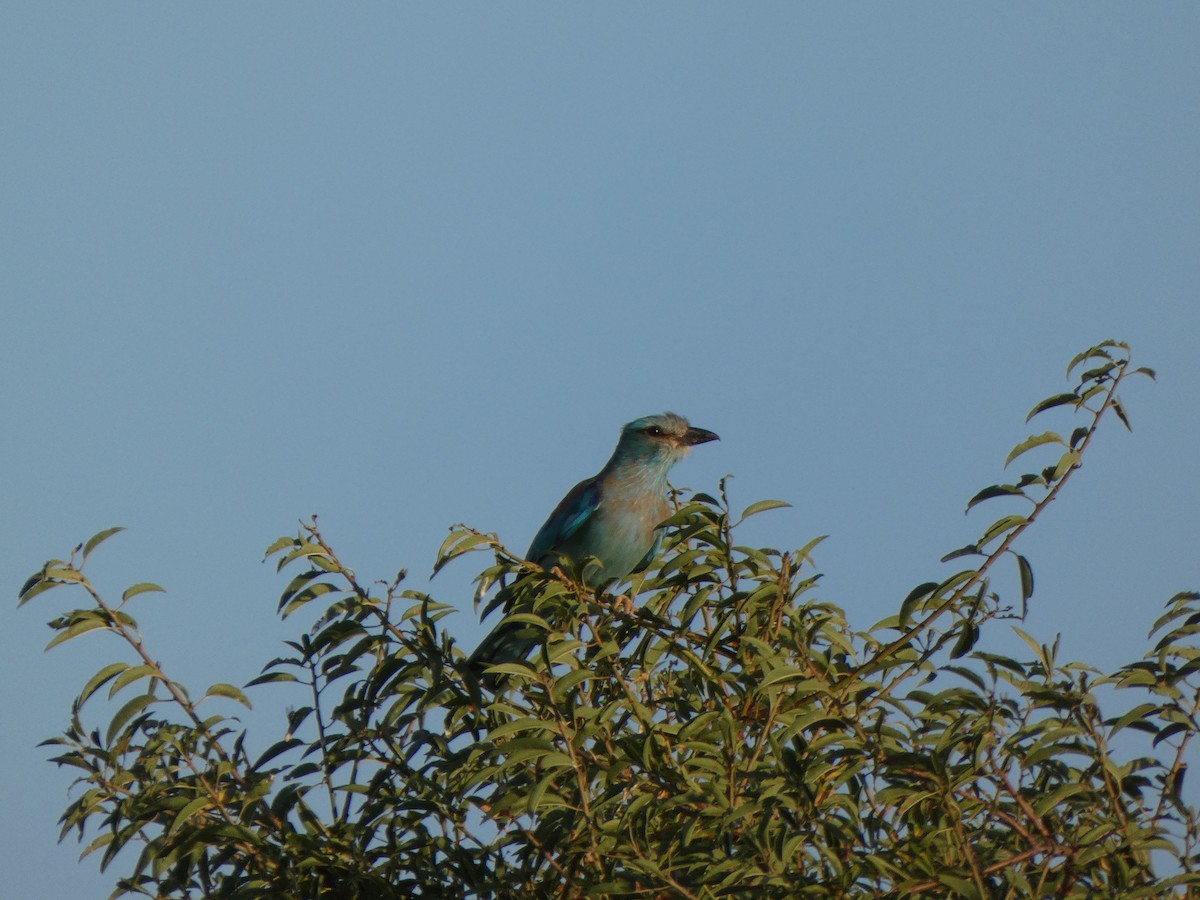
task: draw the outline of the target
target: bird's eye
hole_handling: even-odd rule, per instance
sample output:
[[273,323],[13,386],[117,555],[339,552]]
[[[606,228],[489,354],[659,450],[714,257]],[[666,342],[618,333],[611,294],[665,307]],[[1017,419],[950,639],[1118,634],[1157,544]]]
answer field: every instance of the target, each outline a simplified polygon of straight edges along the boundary
[[662,436],[663,432],[658,426],[651,426],[646,429],[646,434],[655,437]]

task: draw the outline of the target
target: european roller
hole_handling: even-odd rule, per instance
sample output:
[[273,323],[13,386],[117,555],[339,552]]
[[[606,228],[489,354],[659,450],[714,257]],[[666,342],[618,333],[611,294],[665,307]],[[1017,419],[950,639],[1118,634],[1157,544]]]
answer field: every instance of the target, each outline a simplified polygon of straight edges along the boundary
[[[692,427],[686,419],[671,412],[640,418],[624,426],[612,457],[598,474],[583,481],[568,492],[536,534],[525,557],[546,568],[561,563],[560,555],[578,566],[587,564],[582,574],[585,586],[594,589],[612,580],[619,581],[649,565],[660,547],[662,534],[658,526],[670,516],[667,475],[672,466],[686,456],[693,446],[718,439],[714,432]],[[467,662],[470,669],[477,672],[491,665],[524,660],[538,641],[526,625],[501,623],[485,638]]]

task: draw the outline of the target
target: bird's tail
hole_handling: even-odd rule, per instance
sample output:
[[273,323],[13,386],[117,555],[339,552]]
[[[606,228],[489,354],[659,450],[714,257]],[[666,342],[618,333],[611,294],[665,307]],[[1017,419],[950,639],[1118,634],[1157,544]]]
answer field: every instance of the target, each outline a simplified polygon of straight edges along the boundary
[[475,675],[484,686],[492,690],[500,689],[507,677],[502,674],[484,674],[489,667],[501,664],[525,661],[540,641],[538,630],[524,623],[502,621],[484,638],[466,662],[467,671]]

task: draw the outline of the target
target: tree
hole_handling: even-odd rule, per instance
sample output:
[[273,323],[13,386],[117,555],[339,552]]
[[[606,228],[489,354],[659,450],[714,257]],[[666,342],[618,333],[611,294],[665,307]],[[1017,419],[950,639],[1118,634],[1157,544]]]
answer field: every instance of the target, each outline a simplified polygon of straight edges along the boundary
[[[1027,660],[982,650],[982,631],[997,620],[1021,617],[1033,589],[1032,568],[1013,548],[1077,472],[1104,418],[1128,422],[1117,392],[1126,378],[1152,370],[1130,367],[1128,346],[1110,340],[1077,355],[1067,370],[1075,388],[1037,403],[1029,417],[1070,406],[1082,423],[1066,438],[1047,431],[1015,446],[1009,465],[1036,448],[1059,448],[1051,465],[979,491],[967,506],[1020,497],[1026,511],[999,517],[974,543],[946,555],[964,566],[949,578],[916,586],[884,622],[853,628],[841,608],[818,599],[811,552],[818,541],[788,552],[739,546],[735,534],[743,520],[783,504],[764,500],[733,516],[724,491],[680,497],[661,558],[628,586],[634,609],[586,590],[571,571],[543,571],[512,554],[491,535],[456,526],[440,549],[436,569],[477,550],[495,558],[480,578],[527,612],[512,615],[542,636],[533,660],[494,668],[505,684],[495,695],[462,670],[462,652],[441,621],[452,608],[404,585],[404,573],[376,590],[360,581],[311,521],[266,551],[291,576],[278,605],[282,616],[322,603],[325,612],[246,688],[284,682],[304,687],[311,701],[287,714],[285,735],[254,759],[236,719],[201,713],[188,691],[155,661],[129,609],[156,585],[137,583],[112,603],[86,577],[83,564],[117,528],[93,536],[66,560],[53,560],[25,583],[21,604],[61,584],[83,589],[88,603],[55,619],[53,646],[93,630],[111,633],[129,655],[99,670],[82,688],[53,760],[80,770],[76,794],[62,817],[63,836],[75,832],[105,868],[119,859],[127,869],[115,892],[161,897],[506,897],[1083,896],[1197,892],[1197,811],[1182,799],[1185,752],[1200,727],[1199,594],[1179,593],[1153,627],[1157,641],[1142,658],[1110,674],[1058,659],[1057,646],[1030,638]],[[84,705],[107,685],[110,696],[138,692],[105,714],[104,730],[84,725]],[[993,570],[1010,564],[1019,574],[1020,595],[1006,602],[990,586]],[[1150,735],[1145,755],[1118,754],[1113,739],[1126,730]],[[204,694],[250,704],[242,688],[219,683]]]

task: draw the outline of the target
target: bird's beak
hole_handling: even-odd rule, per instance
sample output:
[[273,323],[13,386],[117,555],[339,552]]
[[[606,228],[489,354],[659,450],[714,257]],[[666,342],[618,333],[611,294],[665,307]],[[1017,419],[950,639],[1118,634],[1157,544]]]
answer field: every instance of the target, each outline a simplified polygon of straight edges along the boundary
[[704,429],[691,427],[685,434],[682,441],[685,445],[692,446],[711,441],[719,440],[719,436],[713,432]]

